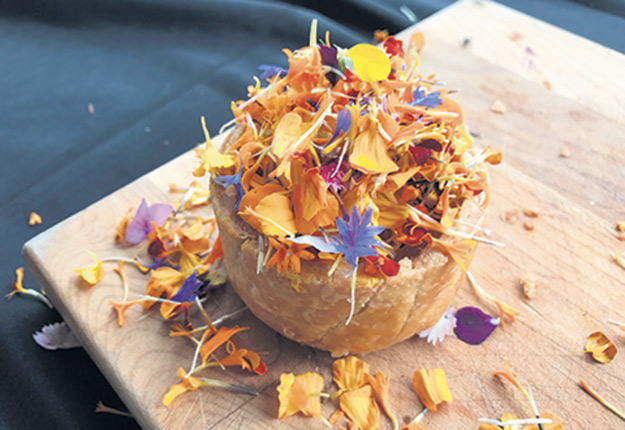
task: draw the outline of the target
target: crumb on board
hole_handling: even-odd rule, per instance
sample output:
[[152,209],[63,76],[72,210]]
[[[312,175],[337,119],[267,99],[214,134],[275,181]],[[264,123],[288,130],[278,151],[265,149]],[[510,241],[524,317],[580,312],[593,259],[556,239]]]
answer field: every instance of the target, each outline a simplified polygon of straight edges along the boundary
[[534,230],[534,224],[532,220],[530,219],[528,219],[524,221],[523,226],[525,229],[526,230],[530,231]]
[[569,148],[565,146],[565,147],[562,148],[559,154],[560,157],[563,158],[569,158],[571,154]]
[[625,232],[623,233],[619,233],[617,237],[619,240],[624,241],[625,241]]
[[498,114],[505,114],[507,109],[506,106],[501,100],[497,99],[490,107],[491,111]]
[[513,209],[506,211],[501,214],[501,219],[504,221],[512,224],[516,222],[519,216],[519,210],[517,209]]
[[539,216],[541,212],[540,209],[534,208],[528,208],[530,209],[525,209],[524,212],[525,216],[532,218],[535,218]]
[[522,275],[520,279],[520,284],[522,287],[524,295],[528,299],[533,299],[536,294],[538,286],[538,279],[532,274],[527,273]]
[[525,36],[519,32],[513,32],[510,37],[510,40],[515,41],[515,42],[520,40]]
[[616,230],[620,232],[625,232],[625,221],[620,221],[616,223]]
[[552,86],[550,82],[546,79],[543,79],[542,82],[543,86],[548,90],[550,91],[552,90]]

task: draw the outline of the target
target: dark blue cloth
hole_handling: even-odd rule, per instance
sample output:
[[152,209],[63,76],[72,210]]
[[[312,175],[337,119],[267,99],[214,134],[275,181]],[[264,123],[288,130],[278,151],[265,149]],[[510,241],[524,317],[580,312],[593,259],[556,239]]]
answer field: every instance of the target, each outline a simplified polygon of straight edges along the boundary
[[[421,20],[453,2],[446,0],[251,1],[147,0],[90,1],[50,0],[0,2],[0,145],[3,163],[0,172],[0,284],[7,294],[15,277],[14,268],[25,265],[20,257],[21,245],[35,235],[204,140],[198,118],[205,114],[211,132],[230,119],[229,101],[242,98],[259,63],[286,65],[280,48],[306,45],[310,20],[318,17],[320,30],[330,30],[333,42],[343,46],[370,40],[374,29],[386,28],[392,34],[412,24],[399,9],[405,3]],[[98,400],[121,409],[125,408],[84,350],[46,352],[32,341],[31,334],[47,323],[61,320],[57,313],[25,297],[10,301],[0,299],[0,361],[1,377],[0,428],[137,429],[133,420],[92,413]],[[625,2],[616,0],[507,1],[502,3],[625,53]],[[42,215],[45,224],[34,228],[27,226],[30,210]],[[35,286],[33,278],[27,271],[24,285]]]

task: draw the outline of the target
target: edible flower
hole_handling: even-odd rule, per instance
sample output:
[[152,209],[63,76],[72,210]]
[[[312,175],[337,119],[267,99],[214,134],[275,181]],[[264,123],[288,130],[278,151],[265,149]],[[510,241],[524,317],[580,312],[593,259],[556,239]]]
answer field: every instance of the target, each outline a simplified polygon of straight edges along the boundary
[[42,222],[42,219],[40,215],[35,212],[31,212],[29,218],[29,225],[32,226],[43,223]]
[[598,362],[603,363],[608,363],[614,359],[618,352],[616,345],[601,331],[597,331],[588,335],[585,344],[585,350],[577,353],[591,353],[593,358]]
[[439,92],[431,92],[426,94],[425,90],[422,86],[418,86],[412,93],[413,99],[410,104],[414,106],[420,106],[428,108],[432,108],[440,106],[442,104],[441,93]]
[[581,386],[585,391],[613,413],[625,421],[625,414],[622,412],[615,406],[609,402],[604,398],[595,390],[587,384],[584,380],[580,380],[579,382]]
[[354,71],[359,78],[364,82],[371,82],[383,80],[387,78],[391,71],[391,64],[387,55],[381,50],[375,46],[367,44],[357,44],[348,50],[347,53],[352,62]]
[[277,65],[262,64],[257,67],[263,72],[257,77],[260,79],[265,79],[272,78],[275,76],[281,77],[287,74],[288,71],[282,67]]
[[316,416],[321,417],[320,412],[320,394],[322,391],[324,383],[322,376],[316,373],[309,372],[301,375],[295,375],[292,373],[281,373],[279,386],[277,387],[279,402],[278,418],[285,418],[300,412],[307,417]]
[[219,184],[225,188],[230,186],[234,186],[238,194],[238,198],[237,202],[235,206],[235,210],[238,210],[239,205],[241,200],[245,193],[242,186],[241,179],[243,170],[242,166],[237,173],[233,175],[228,175],[213,177],[212,181]]
[[163,405],[167,407],[175,398],[184,393],[190,391],[194,391],[204,386],[219,388],[223,388],[255,396],[258,394],[256,391],[246,387],[217,380],[202,378],[198,378],[191,376],[180,367],[177,372],[178,377],[181,378],[182,382],[175,384],[173,384],[163,398]]
[[43,348],[48,350],[69,349],[80,347],[81,345],[73,333],[64,321],[55,323],[44,325],[41,330],[33,334],[33,338],[36,343]]
[[420,338],[426,338],[427,342],[436,345],[437,342],[441,342],[445,337],[454,333],[454,329],[456,325],[456,318],[454,315],[454,310],[453,306],[449,306],[443,315],[435,325],[423,331],[418,334]]
[[500,323],[500,318],[494,318],[475,307],[463,307],[457,311],[455,315],[456,323],[454,331],[460,340],[472,345],[478,345],[485,341]]
[[344,392],[340,398],[340,407],[345,413],[356,425],[356,427],[365,430],[374,430],[379,428],[380,422],[380,412],[374,397],[372,388],[369,384],[358,389]]
[[365,380],[372,388],[380,404],[387,415],[392,421],[394,430],[398,430],[398,422],[394,414],[390,411],[389,402],[389,390],[390,374],[388,371],[386,375],[381,371],[377,371],[375,377],[368,373],[365,374]]
[[201,281],[197,279],[197,275],[195,271],[186,278],[184,282],[180,288],[169,300],[176,302],[190,302],[194,301],[198,291],[202,285]]
[[414,372],[413,379],[413,388],[426,408],[432,411],[436,411],[438,406],[444,402],[452,402],[452,396],[447,385],[444,371],[440,368],[434,369],[419,369]]
[[13,290],[5,296],[10,300],[15,294],[22,294],[29,295],[34,297],[45,304],[52,309],[53,307],[49,300],[42,293],[32,289],[23,287],[24,267],[20,267],[15,270],[16,276],[16,281],[14,281],[12,286]]
[[116,230],[114,237],[115,243],[120,243],[124,242],[126,230],[132,219],[132,209],[129,209],[126,214],[118,224]]
[[125,232],[125,238],[128,243],[133,244],[137,244],[144,240],[148,234],[153,230],[153,223],[157,226],[163,225],[172,212],[173,210],[172,206],[165,204],[159,204],[159,203],[148,206],[146,200],[143,198],[140,205],[135,214],[132,220],[128,225]]
[[89,252],[89,254],[95,262],[93,265],[86,266],[82,268],[78,269],[74,269],[86,283],[92,286],[96,285],[102,278],[104,274],[102,261],[96,257],[93,253]]
[[356,206],[354,206],[348,218],[336,217],[336,223],[339,233],[339,238],[333,237],[328,241],[321,237],[317,236],[302,236],[290,240],[296,243],[306,243],[325,253],[338,253],[343,255],[346,262],[352,266],[354,271],[357,266],[357,262],[358,258],[372,256],[376,256],[377,252],[374,247],[381,247],[384,245],[375,237],[385,229],[381,226],[370,225],[373,212],[371,207],[367,208],[365,212],[361,215]]
[[333,375],[334,381],[340,389],[333,397],[337,397],[345,391],[355,390],[363,386],[366,381],[365,375],[369,373],[369,365],[365,362],[354,356],[348,356],[348,357],[334,361],[333,366]]

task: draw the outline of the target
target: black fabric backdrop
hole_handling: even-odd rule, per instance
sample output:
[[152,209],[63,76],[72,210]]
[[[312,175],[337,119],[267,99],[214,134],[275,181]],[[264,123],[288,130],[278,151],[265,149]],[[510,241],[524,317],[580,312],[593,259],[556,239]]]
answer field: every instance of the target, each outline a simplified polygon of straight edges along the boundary
[[[452,3],[448,0],[338,1],[269,1],[135,0],[117,1],[0,1],[0,142],[2,166],[0,172],[0,287],[9,293],[16,268],[24,265],[20,255],[21,245],[31,237],[189,149],[203,139],[198,117],[205,115],[213,133],[230,118],[229,101],[245,97],[245,90],[260,63],[286,64],[281,47],[296,48],[307,43],[310,19],[319,18],[320,34],[330,29],[333,42],[343,46],[370,40],[374,29],[387,28],[392,34],[412,24],[398,9],[404,3],[421,19]],[[45,324],[61,320],[58,314],[33,300],[20,297],[9,301],[0,299],[0,429],[60,428],[69,429],[137,429],[132,419],[92,413],[98,401],[124,410],[123,405],[84,350],[48,352],[37,346],[30,335]],[[519,1],[503,0],[505,4],[625,53],[625,2],[621,0]],[[34,210],[43,216],[44,224],[35,228],[27,226],[28,214]],[[24,285],[37,288],[34,279],[27,271]],[[94,114],[88,113],[88,105],[93,104]]]

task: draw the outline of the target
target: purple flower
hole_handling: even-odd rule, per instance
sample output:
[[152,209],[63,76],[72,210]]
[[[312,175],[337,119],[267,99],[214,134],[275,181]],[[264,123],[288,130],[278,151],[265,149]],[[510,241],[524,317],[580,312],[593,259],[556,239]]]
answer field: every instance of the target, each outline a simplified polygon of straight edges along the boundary
[[303,243],[311,245],[321,252],[343,254],[345,261],[356,270],[358,258],[378,255],[377,251],[372,247],[376,246],[381,247],[384,245],[375,237],[384,230],[383,226],[370,225],[372,216],[372,208],[369,207],[362,216],[362,218],[356,206],[354,206],[351,213],[347,219],[336,217],[336,223],[339,233],[339,237],[332,237],[327,240],[323,237],[306,235],[291,240],[296,243]]
[[441,105],[442,101],[440,97],[441,93],[439,92],[433,92],[425,94],[425,88],[418,86],[413,92],[413,101],[409,104],[415,106],[415,105],[422,106],[428,108],[433,108]]
[[148,206],[144,198],[141,203],[133,219],[128,226],[125,233],[125,238],[128,243],[133,244],[137,244],[144,240],[147,235],[152,231],[152,223],[158,226],[163,225],[172,212],[173,210],[172,206],[165,204],[155,204]]
[[328,142],[328,144],[330,143],[338,137],[342,130],[343,134],[347,133],[351,127],[352,123],[351,112],[346,105],[337,115],[337,122],[335,131],[333,135]]
[[319,170],[319,173],[326,183],[327,186],[331,188],[336,192],[344,188],[345,185],[342,180],[347,171],[347,167],[346,163],[342,163],[337,171],[337,162],[333,161],[327,165],[322,165]]
[[[334,68],[335,70],[339,70],[339,62],[337,57],[338,51],[331,47],[323,45],[317,45],[321,56],[322,64]],[[331,72],[327,73],[326,76],[332,85],[335,85],[338,80],[338,76],[335,72]]]
[[500,323],[499,318],[494,318],[475,307],[463,307],[457,311],[455,315],[456,319],[456,326],[454,331],[458,338],[467,343],[473,345],[478,345],[485,341]]
[[235,210],[238,210],[239,205],[241,200],[245,193],[243,189],[241,184],[241,180],[243,168],[240,167],[238,174],[215,177],[212,180],[226,188],[232,185],[234,186],[238,194],[238,200],[235,206]]
[[202,285],[202,281],[198,280],[195,272],[194,272],[186,278],[183,284],[173,297],[169,300],[182,303],[183,302],[190,302],[194,300],[197,292]]
[[274,77],[275,75],[282,76],[287,74],[288,72],[287,70],[277,65],[262,64],[257,67],[263,72],[259,75],[259,79],[265,79]]

